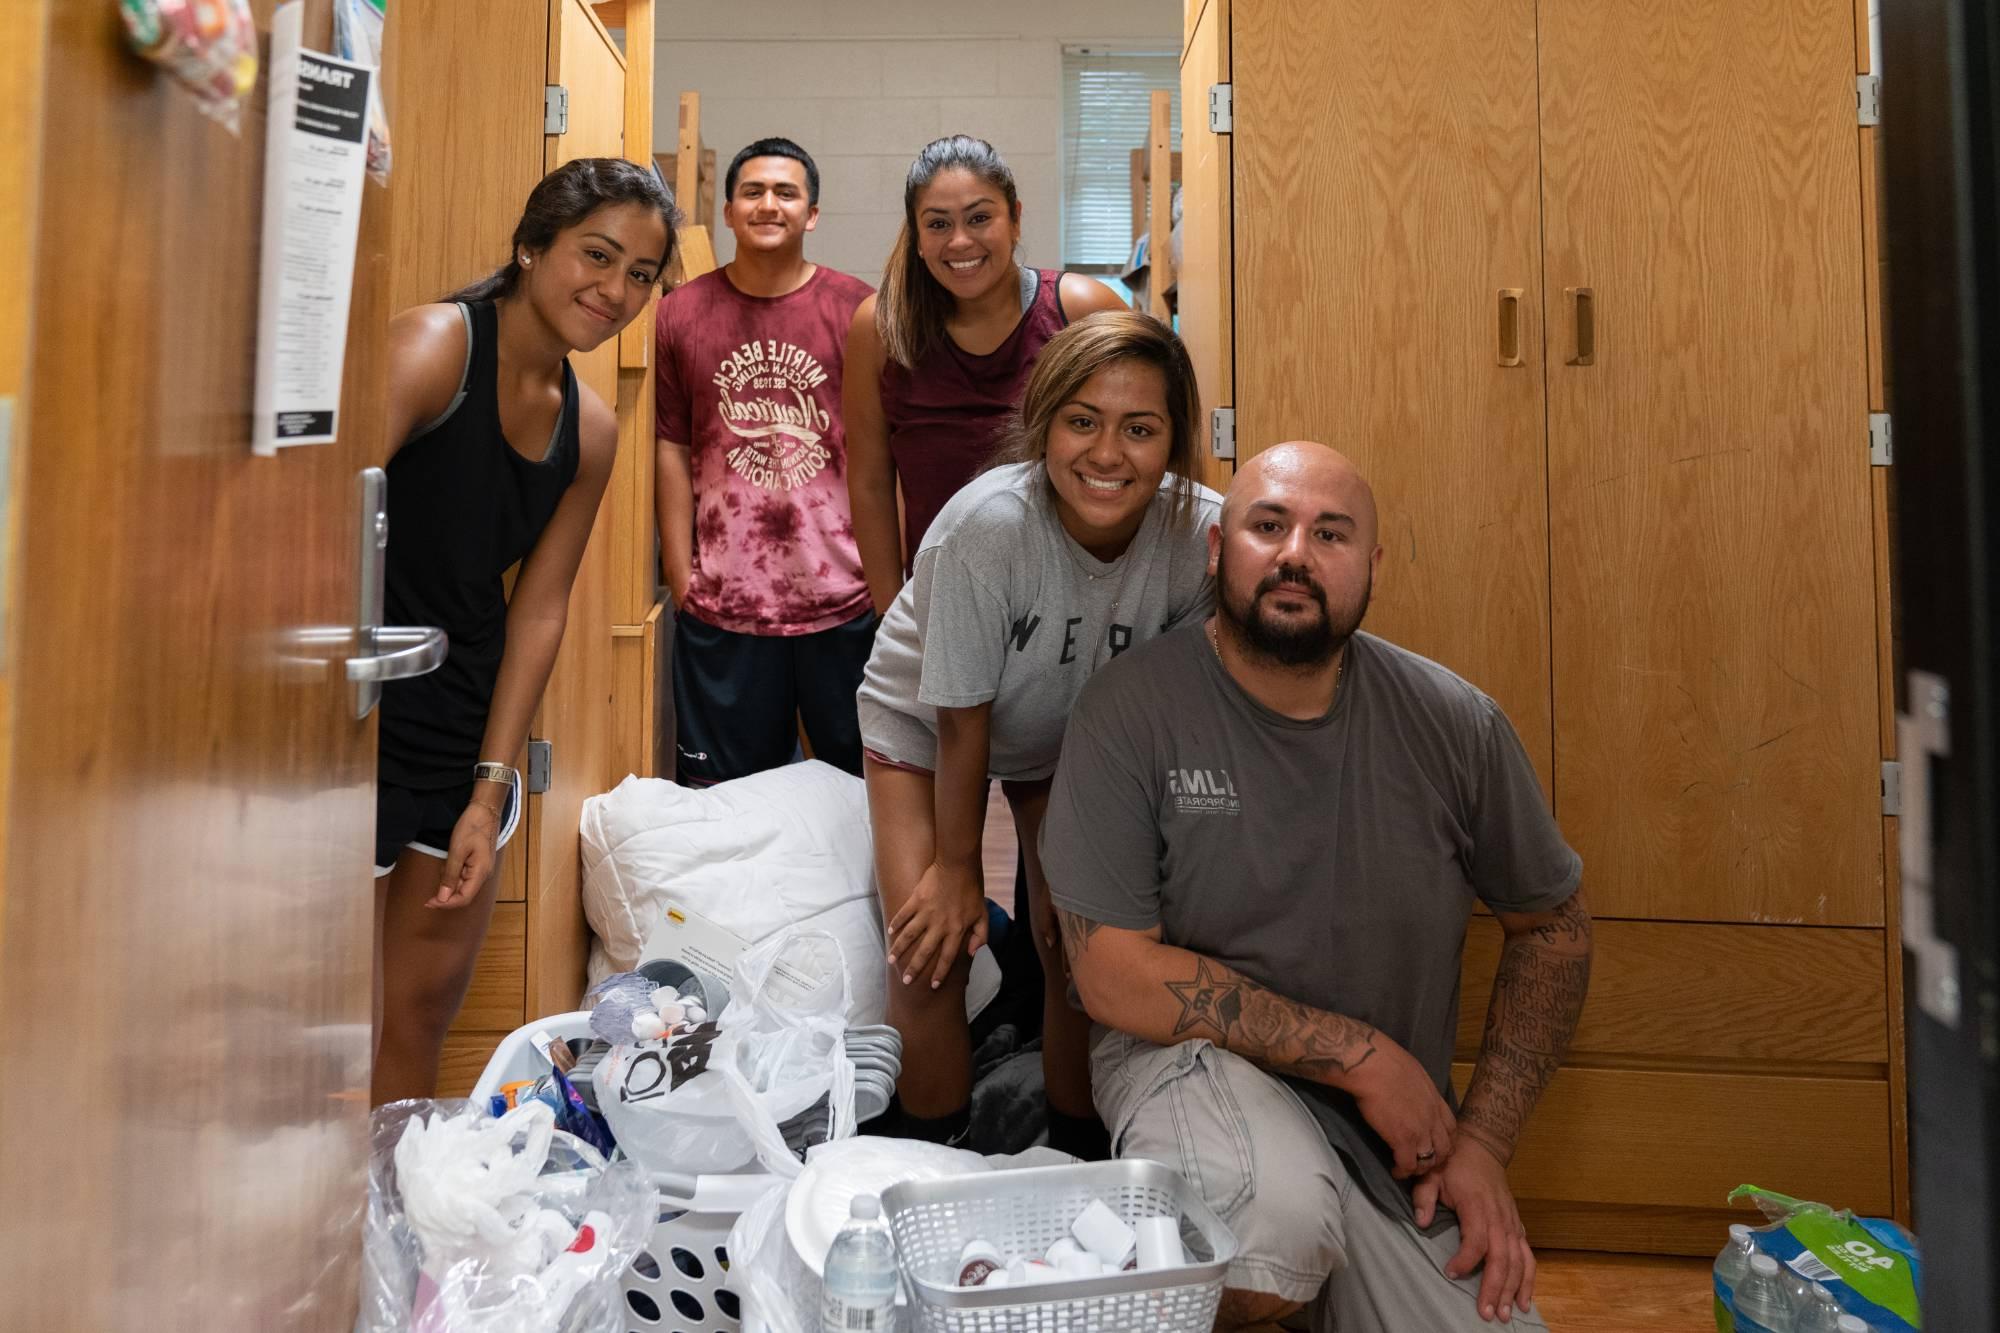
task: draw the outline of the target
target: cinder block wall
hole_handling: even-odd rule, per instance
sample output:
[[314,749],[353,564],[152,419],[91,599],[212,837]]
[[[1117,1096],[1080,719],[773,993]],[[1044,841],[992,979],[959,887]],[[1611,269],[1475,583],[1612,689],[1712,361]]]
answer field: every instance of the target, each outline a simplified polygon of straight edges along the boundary
[[[900,222],[902,181],[916,150],[942,133],[969,132],[994,142],[1016,174],[1023,203],[1023,258],[1040,266],[1058,265],[1062,160],[1061,51],[1066,42],[1179,49],[1184,0],[850,0],[708,0],[660,9],[656,74],[656,144],[665,151],[675,142],[679,94],[692,88],[702,94],[704,140],[717,151],[719,174],[742,145],[767,134],[793,137],[812,153],[822,169],[821,219],[807,256],[876,283]],[[717,260],[727,262],[735,244],[715,218]]]

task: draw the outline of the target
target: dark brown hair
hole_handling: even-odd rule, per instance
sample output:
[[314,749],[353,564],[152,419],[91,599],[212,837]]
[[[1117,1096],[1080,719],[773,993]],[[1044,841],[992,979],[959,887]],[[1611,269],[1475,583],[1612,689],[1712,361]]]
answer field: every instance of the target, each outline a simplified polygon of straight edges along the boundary
[[667,246],[661,271],[673,260],[680,217],[671,194],[653,171],[621,158],[577,158],[548,173],[531,192],[515,228],[507,262],[492,273],[440,299],[444,302],[472,302],[513,295],[521,280],[520,254],[544,252],[561,232],[578,224],[602,207],[636,203],[654,208],[667,230]]
[[1197,486],[1199,391],[1195,372],[1183,343],[1173,331],[1154,317],[1130,309],[1094,313],[1067,326],[1043,347],[1031,373],[1019,410],[1012,416],[989,467],[1013,463],[1032,463],[1045,468],[1049,430],[1060,408],[1076,396],[1092,376],[1111,364],[1132,359],[1157,368],[1163,376],[1170,436],[1167,470],[1174,478],[1171,520],[1182,527],[1193,522]]
[[946,323],[956,300],[937,280],[923,261],[917,242],[917,198],[946,169],[964,169],[1002,194],[1011,220],[1019,221],[1020,209],[1014,175],[990,143],[970,136],[956,135],[934,140],[919,153],[907,172],[904,193],[904,222],[887,263],[876,304],[876,325],[887,357],[912,370],[945,334]]

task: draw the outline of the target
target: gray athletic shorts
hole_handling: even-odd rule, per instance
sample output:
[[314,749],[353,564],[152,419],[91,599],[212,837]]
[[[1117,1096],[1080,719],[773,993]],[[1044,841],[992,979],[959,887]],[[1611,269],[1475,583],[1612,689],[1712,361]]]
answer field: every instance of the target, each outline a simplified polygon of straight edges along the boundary
[[1164,1048],[1100,1026],[1093,1029],[1092,1078],[1094,1099],[1117,1156],[1156,1159],[1182,1172],[1234,1233],[1241,1249],[1227,1276],[1228,1287],[1313,1305],[1312,1327],[1346,1333],[1500,1333],[1505,1330],[1547,1330],[1538,1313],[1517,1311],[1511,1324],[1487,1323],[1477,1313],[1478,1274],[1454,1281],[1442,1271],[1461,1243],[1455,1227],[1427,1240],[1406,1221],[1383,1214],[1350,1177],[1319,1126],[1291,1090],[1250,1062],[1199,1039]]

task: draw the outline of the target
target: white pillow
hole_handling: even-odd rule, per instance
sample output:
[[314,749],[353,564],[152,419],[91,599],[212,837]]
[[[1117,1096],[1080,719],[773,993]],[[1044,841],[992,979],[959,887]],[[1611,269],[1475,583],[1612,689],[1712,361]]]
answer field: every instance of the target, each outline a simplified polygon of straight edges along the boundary
[[[585,800],[581,820],[582,906],[594,933],[587,974],[592,985],[612,972],[633,970],[668,900],[691,909],[752,944],[787,926],[804,925],[831,933],[840,941],[850,973],[849,1022],[882,1023],[886,1008],[886,949],[875,878],[865,782],[823,762],[808,760],[706,788],[690,788],[659,779],[627,778],[609,793]],[[988,949],[974,957],[967,1012],[977,1014],[998,990],[999,970]]]

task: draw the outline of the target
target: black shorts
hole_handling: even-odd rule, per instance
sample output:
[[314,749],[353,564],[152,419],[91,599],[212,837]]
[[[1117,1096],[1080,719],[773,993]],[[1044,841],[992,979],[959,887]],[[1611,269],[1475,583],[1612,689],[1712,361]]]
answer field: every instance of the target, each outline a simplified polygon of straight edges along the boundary
[[873,645],[876,618],[871,608],[847,623],[797,636],[756,636],[720,629],[683,612],[677,616],[672,658],[678,780],[686,785],[705,786],[782,766],[794,758],[801,723],[816,757],[857,776],[861,775],[861,744],[855,698]]
[[[439,789],[416,789],[378,781],[377,792],[374,873],[377,879],[390,873],[404,849],[413,849],[439,859],[447,859],[450,835],[470,800],[474,783],[469,780],[461,785]],[[496,848],[504,846],[514,833],[519,817],[518,785],[510,791]]]

